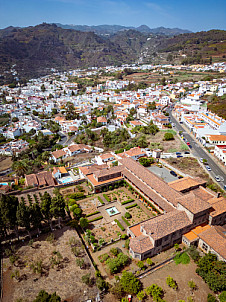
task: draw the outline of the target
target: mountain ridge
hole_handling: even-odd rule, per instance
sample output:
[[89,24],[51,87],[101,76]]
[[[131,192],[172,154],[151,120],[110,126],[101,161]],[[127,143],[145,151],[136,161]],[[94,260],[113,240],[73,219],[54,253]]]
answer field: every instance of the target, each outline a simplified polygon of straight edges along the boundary
[[172,36],[181,34],[186,33],[191,33],[193,32],[186,29],[172,28],[167,28],[163,27],[151,28],[149,26],[145,25],[141,25],[137,27],[130,26],[114,25],[106,25],[108,24],[92,26],[84,25],[80,25],[66,24],[66,25],[59,23],[52,23],[60,27],[66,29],[72,29],[87,32],[85,31],[90,31],[94,32],[99,35],[111,35],[116,33],[120,31],[133,29],[143,33],[147,33],[162,34],[168,36]]

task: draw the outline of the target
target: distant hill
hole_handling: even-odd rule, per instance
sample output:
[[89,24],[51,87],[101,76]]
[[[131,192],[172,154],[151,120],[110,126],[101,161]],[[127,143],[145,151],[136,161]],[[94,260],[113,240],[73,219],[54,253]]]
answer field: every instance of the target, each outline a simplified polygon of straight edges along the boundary
[[20,74],[26,77],[43,75],[48,73],[51,68],[55,68],[62,71],[71,68],[94,66],[105,66],[111,64],[116,65],[131,60],[118,45],[112,43],[110,40],[102,38],[92,32],[83,32],[60,28],[55,25],[42,24],[37,26],[17,29],[10,31],[7,36],[1,37],[1,30],[0,33],[0,74],[5,70],[9,70],[12,65],[16,63],[16,69],[20,71]]
[[191,33],[191,31],[177,28],[173,28],[173,29],[161,27],[151,29],[146,25],[142,25],[138,27],[127,26],[115,25],[100,25],[96,26],[78,25],[64,25],[59,23],[55,23],[57,26],[66,29],[72,29],[81,31],[86,32],[88,31],[93,32],[99,35],[111,35],[115,34],[120,31],[133,29],[134,30],[144,33],[153,33],[159,35],[173,36],[185,33]]
[[[71,29],[64,29],[53,24],[48,24],[44,23],[33,27],[20,28],[9,27],[0,31],[0,83],[9,82],[13,80],[13,76],[8,71],[16,64],[15,69],[18,73],[19,78],[24,78],[36,77],[48,74],[52,68],[62,71],[70,69],[83,68],[96,66],[97,67],[112,65],[116,66],[127,63],[159,63],[174,62],[172,58],[166,61],[166,57],[172,53],[179,61],[186,60],[185,64],[191,61],[192,63],[201,62],[206,56],[210,62],[211,53],[217,54],[220,60],[224,60],[223,56],[225,55],[226,31],[214,30],[206,32],[181,34],[181,35],[170,37],[153,33],[142,32],[132,29],[120,30],[115,33],[108,36],[102,36],[98,35],[93,32],[83,32]],[[141,30],[146,31],[148,30],[146,26],[141,26]],[[180,53],[186,53],[187,57],[182,57]]]
[[226,31],[222,30],[212,30],[204,32],[205,31],[195,33],[185,34],[172,37],[168,39],[162,40],[158,51],[167,52],[176,52],[181,51],[187,57],[181,62],[185,64],[202,63],[207,63],[214,58],[221,61],[225,61],[226,55]]

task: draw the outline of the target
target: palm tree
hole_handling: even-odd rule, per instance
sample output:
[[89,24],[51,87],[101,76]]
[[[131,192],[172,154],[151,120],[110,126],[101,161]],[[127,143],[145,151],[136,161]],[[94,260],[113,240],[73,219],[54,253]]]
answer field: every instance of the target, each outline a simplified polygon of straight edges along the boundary
[[20,176],[24,177],[25,174],[28,170],[28,166],[26,162],[27,161],[21,160],[19,161],[17,161],[13,163],[12,168],[16,173],[19,177]]

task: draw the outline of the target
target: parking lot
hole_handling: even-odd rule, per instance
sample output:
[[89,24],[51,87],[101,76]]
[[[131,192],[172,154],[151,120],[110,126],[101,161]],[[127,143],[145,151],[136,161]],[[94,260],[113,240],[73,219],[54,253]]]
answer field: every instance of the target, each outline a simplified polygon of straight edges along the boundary
[[178,179],[178,177],[176,177],[170,174],[170,170],[167,169],[163,167],[161,168],[157,166],[153,166],[155,165],[152,166],[147,168],[148,169],[155,174],[161,178],[166,182],[167,182],[167,183]]

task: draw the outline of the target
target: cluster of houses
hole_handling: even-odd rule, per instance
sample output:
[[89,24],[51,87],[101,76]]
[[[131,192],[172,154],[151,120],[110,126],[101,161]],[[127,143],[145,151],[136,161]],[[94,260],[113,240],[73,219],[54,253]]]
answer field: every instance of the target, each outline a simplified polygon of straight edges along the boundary
[[24,151],[29,147],[29,143],[21,139],[16,139],[0,146],[0,154],[2,155],[13,156],[13,155],[17,156],[20,152]]
[[52,160],[56,163],[68,157],[74,156],[74,155],[82,153],[88,153],[93,152],[93,148],[89,146],[82,144],[77,144],[73,143],[66,147],[65,147],[62,149],[51,152],[50,160]]
[[190,105],[176,104],[174,110],[174,114],[180,122],[184,124],[204,146],[211,148],[213,150],[213,154],[226,166],[226,121],[222,118],[206,110],[201,109],[199,110]]

